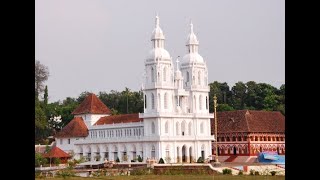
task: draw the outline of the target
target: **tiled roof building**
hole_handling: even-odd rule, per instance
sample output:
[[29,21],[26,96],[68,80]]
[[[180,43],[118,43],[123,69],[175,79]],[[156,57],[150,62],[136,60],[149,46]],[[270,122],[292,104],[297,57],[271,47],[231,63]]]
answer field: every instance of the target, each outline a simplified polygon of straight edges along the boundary
[[[253,156],[262,151],[275,151],[281,154],[285,154],[285,117],[280,112],[270,111],[246,110],[239,110],[233,111],[217,112],[217,135],[219,156],[224,156],[237,155],[244,156]],[[211,133],[214,134],[215,130],[215,121],[213,117],[211,120]],[[213,143],[213,154],[215,154],[215,143]]]

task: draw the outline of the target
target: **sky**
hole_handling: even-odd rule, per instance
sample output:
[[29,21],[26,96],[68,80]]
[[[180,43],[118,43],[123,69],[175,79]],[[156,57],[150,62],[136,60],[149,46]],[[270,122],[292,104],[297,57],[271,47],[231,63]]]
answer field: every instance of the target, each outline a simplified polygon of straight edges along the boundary
[[49,95],[49,102],[61,101],[68,97],[77,97],[84,91],[92,92],[97,94],[101,91],[108,92],[112,90],[123,91],[126,87],[134,91],[140,90],[144,71],[144,61],[151,49],[151,33],[155,26],[155,17],[157,13],[160,20],[160,26],[165,35],[165,46],[174,61],[178,56],[182,57],[187,53],[186,42],[190,29],[190,21],[192,21],[195,33],[199,41],[199,53],[207,63],[209,78],[209,83],[214,81],[227,82],[230,88],[238,81],[246,82],[251,80],[260,83],[268,83],[278,88],[285,83],[285,0],[279,0],[174,0],[86,0],[35,0],[35,59],[49,68],[50,76],[45,83],[48,87]]

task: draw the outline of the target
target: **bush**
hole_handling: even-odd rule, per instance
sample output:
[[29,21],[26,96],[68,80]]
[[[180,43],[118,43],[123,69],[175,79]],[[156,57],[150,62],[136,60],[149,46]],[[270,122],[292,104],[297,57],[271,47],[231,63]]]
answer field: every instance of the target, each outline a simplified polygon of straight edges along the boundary
[[260,175],[259,171],[255,171],[254,175]]
[[66,179],[67,177],[71,177],[75,176],[75,173],[73,172],[73,168],[68,167],[68,168],[58,171],[57,174],[59,176],[64,178],[62,179]]
[[57,165],[61,164],[61,160],[58,158],[53,158],[53,162],[56,166]]
[[131,162],[136,162],[136,160],[131,160]]
[[117,156],[116,162],[120,162],[119,156],[118,158]]
[[140,155],[138,155],[138,161],[141,162],[143,161],[143,157],[142,159]]
[[252,168],[250,171],[250,175],[254,175],[255,172]]
[[41,165],[47,164],[47,159],[45,158],[43,158],[42,154],[38,153],[35,153],[35,167],[39,167]]
[[241,169],[238,174],[239,175],[243,175],[243,171]]
[[139,169],[135,169],[130,172],[130,175],[146,175],[153,174],[153,171],[150,171],[153,169],[147,168],[137,168]]
[[272,171],[270,172],[272,176],[275,176],[276,172],[277,171]]
[[223,174],[232,174],[232,170],[230,169],[225,168],[225,169],[222,170]]
[[161,157],[158,163],[160,164],[164,164],[164,161]]
[[197,163],[204,163],[204,161],[202,157],[199,157],[197,161]]

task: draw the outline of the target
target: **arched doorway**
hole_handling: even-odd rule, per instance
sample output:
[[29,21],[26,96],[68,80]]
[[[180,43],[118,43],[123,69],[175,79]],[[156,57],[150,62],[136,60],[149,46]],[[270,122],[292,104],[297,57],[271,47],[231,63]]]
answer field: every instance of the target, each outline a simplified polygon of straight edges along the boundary
[[235,145],[233,148],[233,155],[236,155],[237,154]]
[[205,149],[204,151],[205,148],[203,144],[201,147],[201,156],[204,161],[205,159]]
[[184,146],[186,145],[182,146],[182,162],[186,162],[186,146]]
[[217,154],[220,155],[220,147],[218,146],[217,150]]
[[262,146],[260,146],[260,152],[262,152],[263,148],[262,150]]

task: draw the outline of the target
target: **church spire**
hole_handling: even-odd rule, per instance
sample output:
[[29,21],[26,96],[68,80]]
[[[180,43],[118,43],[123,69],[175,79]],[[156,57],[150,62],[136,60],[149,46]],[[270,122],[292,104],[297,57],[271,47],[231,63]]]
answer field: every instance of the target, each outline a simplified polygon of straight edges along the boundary
[[192,20],[190,23],[190,32],[188,36],[186,44],[188,52],[191,53],[198,53],[199,40],[198,42],[196,35],[194,33]]

